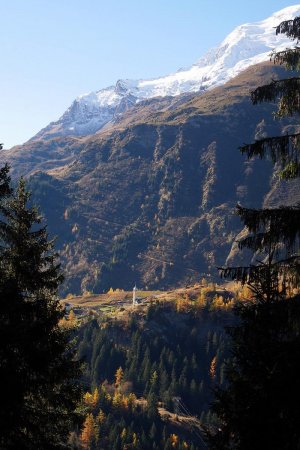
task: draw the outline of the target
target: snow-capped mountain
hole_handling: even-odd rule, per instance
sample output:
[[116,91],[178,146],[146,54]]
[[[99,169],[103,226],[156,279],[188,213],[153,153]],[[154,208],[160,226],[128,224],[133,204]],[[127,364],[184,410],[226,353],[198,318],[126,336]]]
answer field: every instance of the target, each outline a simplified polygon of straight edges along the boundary
[[143,100],[158,97],[175,96],[185,93],[194,93],[207,90],[217,86],[223,84],[250,66],[270,59],[270,54],[274,49],[278,50],[293,46],[294,42],[283,35],[276,36],[274,28],[282,21],[291,19],[300,15],[300,4],[285,8],[262,21],[253,23],[249,23],[239,26],[228,35],[218,48],[212,49],[189,68],[180,70],[175,73],[155,79],[141,80],[120,80],[114,85],[98,91],[82,95],[77,98],[59,120],[51,123],[37,134],[34,138],[61,135],[85,135],[94,133],[132,106]]

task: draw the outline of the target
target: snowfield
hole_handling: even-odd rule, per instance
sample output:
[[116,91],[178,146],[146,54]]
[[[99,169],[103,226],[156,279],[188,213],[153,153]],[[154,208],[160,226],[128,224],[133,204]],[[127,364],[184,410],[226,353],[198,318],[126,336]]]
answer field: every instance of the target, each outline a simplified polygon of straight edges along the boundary
[[131,106],[143,100],[158,97],[175,96],[185,93],[195,93],[208,90],[225,83],[250,66],[270,59],[270,55],[274,49],[278,50],[293,47],[295,43],[283,35],[276,36],[275,27],[283,21],[300,16],[300,5],[295,5],[283,9],[262,21],[254,23],[249,23],[239,26],[230,33],[218,47],[209,51],[194,64],[188,68],[180,70],[175,73],[155,79],[141,80],[118,80],[115,85],[77,97],[72,104],[59,120],[48,125],[43,131],[51,132],[51,128],[59,129],[59,134],[66,135],[87,135],[97,131]]

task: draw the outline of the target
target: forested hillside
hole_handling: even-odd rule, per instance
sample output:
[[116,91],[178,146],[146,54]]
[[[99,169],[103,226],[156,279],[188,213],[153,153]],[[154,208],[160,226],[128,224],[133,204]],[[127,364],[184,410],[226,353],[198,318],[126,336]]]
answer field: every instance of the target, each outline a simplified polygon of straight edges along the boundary
[[[117,303],[112,319],[100,310],[83,323],[76,331],[78,351],[78,357],[84,361],[83,383],[87,392],[84,396],[81,409],[86,419],[81,433],[72,435],[73,443],[80,439],[84,441],[88,448],[100,448],[120,450],[127,444],[139,449],[174,448],[203,449],[203,426],[214,424],[215,419],[209,410],[212,399],[212,389],[217,386],[224,386],[225,380],[224,364],[229,355],[228,342],[223,326],[233,324],[235,320],[232,313],[232,300],[226,301],[215,293],[214,288],[203,288],[192,301],[184,298],[172,301],[156,300],[146,301],[146,310],[144,305],[118,307]],[[124,307],[129,311],[125,321],[121,313]],[[69,320],[75,325],[73,315]]]

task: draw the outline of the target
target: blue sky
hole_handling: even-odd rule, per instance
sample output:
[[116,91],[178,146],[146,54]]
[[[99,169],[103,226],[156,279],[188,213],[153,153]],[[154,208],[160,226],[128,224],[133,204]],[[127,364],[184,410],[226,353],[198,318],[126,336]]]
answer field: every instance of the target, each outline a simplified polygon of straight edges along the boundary
[[264,19],[276,11],[298,3],[276,0],[228,1],[214,0],[108,0],[0,0],[0,15],[1,19],[0,36],[1,67],[0,72],[0,140],[6,148],[23,143],[51,121],[56,120],[66,109],[77,95],[111,85],[119,78],[149,78],[173,72],[182,67],[191,65],[207,50],[219,44],[234,27],[240,24]]

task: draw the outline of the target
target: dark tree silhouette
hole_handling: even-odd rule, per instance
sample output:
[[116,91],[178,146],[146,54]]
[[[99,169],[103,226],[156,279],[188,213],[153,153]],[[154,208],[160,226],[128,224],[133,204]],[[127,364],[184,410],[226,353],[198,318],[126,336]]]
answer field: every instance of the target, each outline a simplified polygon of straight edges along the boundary
[[75,410],[80,394],[79,383],[79,363],[73,360],[73,351],[70,344],[70,336],[58,323],[64,315],[64,311],[59,302],[57,295],[57,290],[62,280],[56,254],[53,249],[53,241],[49,241],[45,225],[41,226],[41,218],[36,207],[29,205],[30,195],[26,189],[25,182],[21,179],[15,191],[11,190],[7,165],[0,172],[0,339],[0,353],[1,401],[5,408],[1,408],[0,419],[0,447],[4,449],[55,449],[66,448],[69,432],[76,417]]
[[[300,449],[300,430],[298,422],[300,415],[300,380],[298,375],[300,356],[300,301],[299,290],[300,264],[299,260],[300,212],[299,205],[269,209],[253,209],[238,207],[238,212],[250,235],[239,242],[239,247],[253,250],[257,263],[244,267],[220,267],[221,275],[236,280],[248,285],[254,297],[235,308],[241,324],[228,330],[232,343],[232,359],[227,365],[228,388],[217,390],[213,409],[221,422],[217,428],[208,430],[208,441],[211,449],[272,449],[289,450]],[[268,137],[243,146],[239,149],[249,157],[258,156],[262,158],[269,157],[278,168],[281,178],[289,180],[299,177],[300,173],[299,153],[300,145],[300,133],[296,133],[289,135]],[[300,77],[293,77],[277,81],[258,88],[252,93],[252,100],[254,104],[266,101],[278,101],[277,117],[290,116],[300,113]],[[288,69],[299,70],[300,54],[296,45],[294,49],[272,54],[274,62],[284,64]],[[300,18],[281,23],[276,29],[276,33],[284,33],[299,42],[300,34]]]

